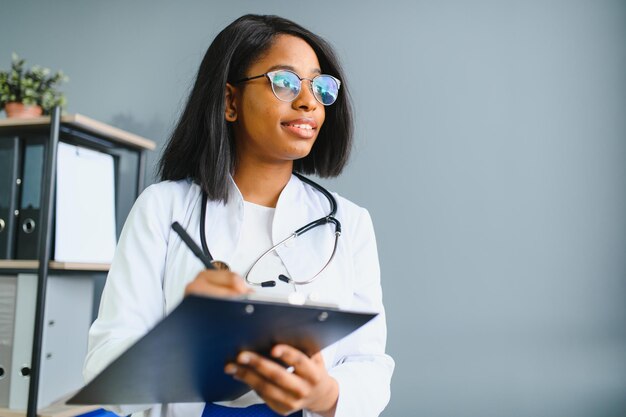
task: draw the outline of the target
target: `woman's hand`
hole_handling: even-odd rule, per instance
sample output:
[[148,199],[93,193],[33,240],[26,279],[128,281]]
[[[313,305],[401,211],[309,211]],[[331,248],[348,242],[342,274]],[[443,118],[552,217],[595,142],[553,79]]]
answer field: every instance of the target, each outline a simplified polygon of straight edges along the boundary
[[252,352],[244,351],[238,355],[236,364],[230,363],[226,365],[225,372],[250,386],[265,401],[268,406],[281,415],[286,415],[302,409],[306,409],[321,415],[330,417],[334,416],[339,392],[338,383],[326,370],[321,353],[317,353],[310,358],[304,353],[288,345],[275,345],[270,354],[291,367],[287,369],[277,363]]
[[237,274],[229,271],[215,270],[204,270],[197,275],[196,278],[187,285],[184,292],[185,296],[192,294],[197,295],[224,296],[235,296],[249,293],[253,291],[247,287],[243,279]]

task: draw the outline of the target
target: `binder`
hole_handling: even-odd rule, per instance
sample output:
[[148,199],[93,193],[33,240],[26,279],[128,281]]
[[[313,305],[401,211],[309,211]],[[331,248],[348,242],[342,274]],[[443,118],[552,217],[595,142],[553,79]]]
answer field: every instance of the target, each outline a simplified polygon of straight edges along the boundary
[[17,194],[18,180],[19,158],[19,144],[20,142],[18,137],[0,137],[0,259],[11,259],[13,256],[13,245],[15,238],[15,217],[14,213],[17,207]]
[[[90,277],[62,276],[52,275],[48,280],[42,346],[38,408],[45,407],[61,396],[74,391],[83,385],[82,367],[87,351],[87,335],[91,320],[94,285]],[[29,391],[38,275],[34,274],[19,274],[15,275],[0,275],[0,366],[5,374],[0,380],[0,407],[15,410],[26,410]]]
[[14,332],[16,301],[17,287],[17,280],[15,276],[0,276],[0,376],[0,407],[8,408],[10,397],[11,374],[14,340]]
[[56,181],[55,216],[54,259],[63,262],[111,263],[116,245],[115,194],[115,170],[114,157],[109,154],[62,142],[58,144]]
[[39,243],[41,191],[45,153],[45,142],[42,138],[31,139],[25,140],[21,178],[21,188],[20,192],[16,230],[16,236],[15,259],[37,259],[39,252],[38,247]]
[[233,360],[240,350],[250,350],[266,355],[275,344],[282,343],[291,345],[310,355],[346,336],[374,318],[377,314],[339,310],[335,308],[312,306],[297,306],[288,304],[237,298],[221,298],[194,296],[187,296],[174,310],[142,338],[121,355],[75,395],[66,402],[70,405],[106,405],[171,403],[180,402],[210,402],[232,400],[250,391],[246,385],[225,374],[223,369],[226,363]]
[[17,285],[14,341],[13,347],[12,364],[10,372],[9,403],[8,408],[13,409],[25,409],[27,403],[30,380],[33,334],[35,315],[35,302],[37,290],[37,275],[33,274],[21,274],[17,276]]
[[59,397],[75,391],[84,385],[82,370],[84,361],[87,354],[88,334],[92,321],[94,283],[91,274],[79,275],[55,275],[49,276],[47,289],[42,346],[42,353],[40,366],[39,407],[43,407],[53,404]]

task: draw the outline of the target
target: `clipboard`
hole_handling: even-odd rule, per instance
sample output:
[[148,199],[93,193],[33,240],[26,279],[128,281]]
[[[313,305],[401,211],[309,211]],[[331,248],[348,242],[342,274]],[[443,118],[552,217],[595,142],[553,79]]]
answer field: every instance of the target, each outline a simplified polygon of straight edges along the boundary
[[267,356],[274,345],[278,343],[289,344],[310,355],[343,338],[374,318],[377,314],[341,310],[331,307],[298,305],[237,298],[220,298],[192,295],[184,298],[181,304],[77,393],[67,401],[67,405],[112,405],[226,401],[235,399],[249,391],[250,387],[223,373],[226,362],[233,361],[240,350],[250,350]]

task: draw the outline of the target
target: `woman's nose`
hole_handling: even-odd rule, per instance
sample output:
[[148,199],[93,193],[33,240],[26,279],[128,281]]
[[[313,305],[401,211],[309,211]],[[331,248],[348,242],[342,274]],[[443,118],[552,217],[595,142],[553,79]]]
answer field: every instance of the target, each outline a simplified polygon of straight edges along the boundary
[[[300,93],[292,103],[293,107],[297,109],[303,109],[311,111],[315,109],[319,103],[317,101],[312,91],[312,81],[308,79],[303,79],[302,81]],[[309,85],[305,85],[306,82]]]

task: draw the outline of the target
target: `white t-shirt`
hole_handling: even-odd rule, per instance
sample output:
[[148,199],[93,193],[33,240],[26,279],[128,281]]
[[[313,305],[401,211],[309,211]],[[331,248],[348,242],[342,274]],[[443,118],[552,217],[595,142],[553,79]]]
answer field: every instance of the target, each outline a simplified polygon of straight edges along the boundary
[[[255,261],[259,259],[261,255],[273,246],[272,239],[272,230],[275,208],[263,206],[246,201],[244,201],[244,214],[240,237],[230,269],[244,277]],[[284,282],[277,279],[280,274],[288,275],[286,268],[276,252],[272,251],[256,264],[250,272],[249,281],[256,283],[273,280],[277,283],[274,287],[263,287],[255,285],[250,286],[255,292],[264,293],[280,296],[287,295],[295,290],[295,286]]]
[[[244,201],[244,212],[240,238],[234,255],[230,265],[231,270],[244,277],[254,262],[266,251],[272,247],[272,226],[274,218],[275,208],[263,206],[246,201]],[[280,296],[285,296],[294,291],[296,286],[283,282],[278,279],[279,274],[288,274],[286,268],[276,252],[272,251],[259,262],[251,272],[249,279],[253,282],[258,283],[270,280],[276,281],[276,287],[250,286],[255,292]],[[235,400],[216,403],[224,406],[245,407],[262,401],[253,390]]]

